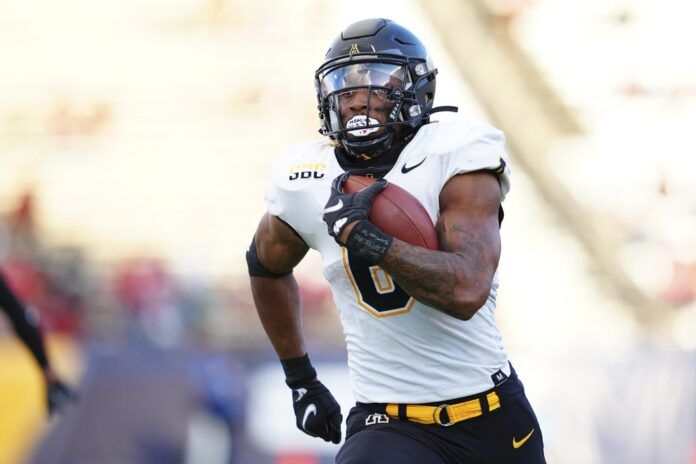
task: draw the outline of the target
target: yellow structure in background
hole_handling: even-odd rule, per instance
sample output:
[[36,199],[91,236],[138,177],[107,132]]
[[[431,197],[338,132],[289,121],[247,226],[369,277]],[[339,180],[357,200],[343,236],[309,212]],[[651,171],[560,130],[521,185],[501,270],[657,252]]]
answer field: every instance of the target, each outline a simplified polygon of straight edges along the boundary
[[39,370],[30,354],[16,338],[8,337],[0,341],[0,411],[0,463],[12,463],[19,462],[28,447],[38,435],[46,407],[42,404],[44,391]]
[[[13,464],[22,462],[32,445],[41,435],[47,423],[44,386],[37,365],[26,348],[14,337],[0,338],[0,464]],[[75,344],[68,339],[47,339],[49,353],[57,371],[69,379],[75,379],[80,366],[79,357]]]

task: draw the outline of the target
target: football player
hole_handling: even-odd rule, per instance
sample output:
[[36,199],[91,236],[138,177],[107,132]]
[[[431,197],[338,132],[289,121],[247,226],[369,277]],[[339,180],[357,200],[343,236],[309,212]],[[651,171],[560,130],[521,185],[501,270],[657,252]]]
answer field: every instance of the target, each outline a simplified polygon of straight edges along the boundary
[[74,393],[60,380],[51,367],[44,346],[41,334],[32,317],[26,312],[24,307],[5,280],[4,276],[0,272],[0,307],[9,317],[11,323],[17,335],[33,355],[40,368],[46,387],[46,394],[47,408],[50,414],[58,412],[70,401],[74,399]]
[[[298,286],[292,272],[310,247],[319,251],[345,334],[352,390],[357,402],[348,415],[346,441],[337,456],[336,463],[544,463],[541,429],[504,348],[495,321],[502,202],[509,189],[509,171],[502,132],[485,124],[466,120],[430,123],[431,114],[454,107],[433,107],[437,72],[421,41],[402,26],[386,19],[369,19],[352,24],[334,40],[315,76],[321,131],[329,140],[289,146],[275,162],[267,192],[267,213],[262,219],[247,254],[253,295],[262,324],[279,357],[292,395],[297,427],[305,433],[336,443],[341,442],[341,411],[335,399],[319,379],[304,346]],[[429,213],[439,237],[440,251],[413,246],[384,233],[368,220],[372,201],[389,181],[413,194]],[[354,195],[343,192],[342,185],[349,173],[380,179]]]

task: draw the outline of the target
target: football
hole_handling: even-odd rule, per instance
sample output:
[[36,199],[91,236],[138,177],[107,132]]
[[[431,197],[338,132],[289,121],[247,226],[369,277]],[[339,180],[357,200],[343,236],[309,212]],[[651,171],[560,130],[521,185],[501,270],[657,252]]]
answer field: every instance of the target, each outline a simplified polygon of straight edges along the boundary
[[[436,250],[440,250],[436,231],[427,211],[414,196],[402,188],[389,182],[384,190],[375,197],[369,220],[385,233],[410,244]],[[342,187],[346,193],[354,193],[373,183],[377,179],[361,176],[349,176]]]

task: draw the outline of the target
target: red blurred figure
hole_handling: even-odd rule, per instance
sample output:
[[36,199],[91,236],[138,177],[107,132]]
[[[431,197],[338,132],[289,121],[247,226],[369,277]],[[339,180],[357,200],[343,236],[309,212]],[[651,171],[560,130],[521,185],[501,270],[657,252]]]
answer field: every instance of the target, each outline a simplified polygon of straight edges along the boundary
[[277,457],[276,464],[320,464],[320,460],[317,456],[309,454],[293,453],[285,453],[287,454],[282,454]]

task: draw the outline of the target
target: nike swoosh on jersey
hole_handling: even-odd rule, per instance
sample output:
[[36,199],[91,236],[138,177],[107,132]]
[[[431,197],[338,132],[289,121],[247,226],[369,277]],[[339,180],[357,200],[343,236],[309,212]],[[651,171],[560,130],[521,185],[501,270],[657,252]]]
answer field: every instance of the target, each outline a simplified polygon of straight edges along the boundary
[[524,438],[517,442],[513,436],[512,443],[513,448],[517,449],[521,447],[532,435],[535,429],[532,429]]
[[407,174],[407,173],[421,165],[426,159],[427,158],[423,158],[420,162],[410,167],[405,166],[407,165],[402,166],[401,171],[403,174]]
[[341,199],[339,199],[336,205],[330,206],[332,207],[327,207],[324,209],[324,213],[329,213],[334,212],[339,210],[343,207],[343,203]]
[[302,422],[302,427],[305,431],[309,432],[306,428],[306,422],[311,414],[312,414],[316,415],[317,411],[317,409],[314,403],[313,403],[306,407],[304,414]]

